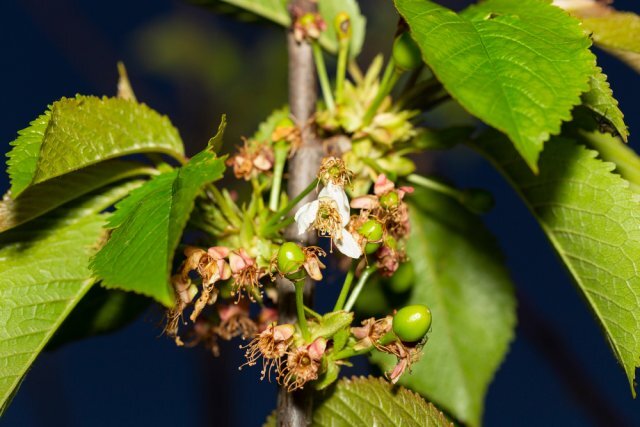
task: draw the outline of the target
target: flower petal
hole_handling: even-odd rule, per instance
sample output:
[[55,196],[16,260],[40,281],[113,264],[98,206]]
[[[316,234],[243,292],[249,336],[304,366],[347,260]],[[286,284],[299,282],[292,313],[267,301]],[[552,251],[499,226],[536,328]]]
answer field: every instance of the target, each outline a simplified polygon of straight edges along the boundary
[[350,232],[343,228],[341,240],[335,239],[334,242],[336,246],[343,254],[356,259],[362,257],[362,250],[354,237]]
[[309,229],[311,225],[315,220],[318,212],[319,206],[319,200],[314,200],[314,201],[304,204],[296,213],[294,218],[298,226],[298,233],[303,234]]
[[327,185],[320,191],[319,198],[325,197],[330,198],[336,202],[343,227],[347,225],[349,221],[350,217],[350,212],[349,201],[343,186],[337,185],[331,183],[327,183]]

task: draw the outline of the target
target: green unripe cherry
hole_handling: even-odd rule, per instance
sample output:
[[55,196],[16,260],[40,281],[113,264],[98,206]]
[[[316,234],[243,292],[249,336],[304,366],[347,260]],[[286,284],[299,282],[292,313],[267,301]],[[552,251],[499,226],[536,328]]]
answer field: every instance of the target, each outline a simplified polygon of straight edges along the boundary
[[300,270],[305,261],[305,255],[301,248],[296,244],[292,242],[286,242],[280,246],[277,258],[277,264],[279,272],[286,275]]
[[420,304],[406,306],[397,311],[393,319],[393,330],[400,340],[407,342],[416,342],[422,340],[430,328],[432,318],[429,308]]
[[360,226],[357,231],[361,235],[366,239],[367,243],[365,246],[365,253],[370,254],[376,252],[381,245],[379,241],[383,238],[383,230],[382,225],[378,220],[370,219]]
[[409,291],[415,282],[415,274],[414,267],[412,262],[406,262],[401,264],[397,270],[393,274],[388,283],[391,291],[395,293],[401,294]]
[[386,209],[397,207],[400,201],[400,199],[396,191],[391,191],[387,193],[382,195],[379,200],[381,206]]
[[358,229],[358,233],[364,237],[370,242],[377,242],[381,240],[383,235],[383,231],[382,224],[378,221],[373,219],[369,219],[361,225]]
[[408,32],[404,32],[395,39],[393,47],[393,58],[397,67],[403,70],[412,70],[421,65],[422,61],[420,49],[411,37]]

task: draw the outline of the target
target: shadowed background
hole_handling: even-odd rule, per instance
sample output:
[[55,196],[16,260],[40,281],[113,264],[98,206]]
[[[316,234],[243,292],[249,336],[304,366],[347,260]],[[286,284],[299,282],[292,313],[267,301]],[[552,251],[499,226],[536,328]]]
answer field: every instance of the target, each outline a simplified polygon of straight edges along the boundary
[[[222,113],[228,114],[227,151],[244,135],[250,135],[263,117],[286,102],[286,57],[284,31],[271,25],[245,24],[178,1],[152,0],[95,2],[86,0],[4,0],[0,6],[3,93],[1,98],[0,137],[3,152],[9,151],[9,142],[52,102],[61,97],[82,94],[115,95],[117,60],[125,61],[137,98],[168,116],[179,129],[190,154],[200,151],[214,132]],[[435,157],[435,169],[461,186],[485,187],[494,193],[498,206],[484,218],[502,244],[520,299],[518,331],[509,353],[489,390],[484,419],[487,426],[610,425],[640,425],[640,403],[631,398],[627,381],[596,324],[551,249],[541,230],[503,179],[478,156],[463,148]],[[135,425],[236,426],[259,426],[275,405],[275,385],[259,381],[259,368],[236,369],[242,362],[237,340],[222,347],[222,358],[215,359],[203,349],[180,349],[160,334],[160,310],[152,310],[119,332],[74,343],[40,355],[1,422],[0,426],[131,426]],[[631,129],[631,144],[638,148],[636,130],[640,128],[639,78],[634,72],[603,54],[600,60]],[[366,46],[359,63],[364,68],[378,49],[388,53],[397,18],[389,0],[361,1],[368,22]],[[320,288],[318,305],[325,308],[338,289]],[[637,2],[618,0],[617,8],[640,12]],[[355,369],[345,370],[347,374],[368,372],[364,362]],[[8,188],[6,173],[0,179],[2,191]],[[461,7],[465,2],[448,1],[448,6]]]

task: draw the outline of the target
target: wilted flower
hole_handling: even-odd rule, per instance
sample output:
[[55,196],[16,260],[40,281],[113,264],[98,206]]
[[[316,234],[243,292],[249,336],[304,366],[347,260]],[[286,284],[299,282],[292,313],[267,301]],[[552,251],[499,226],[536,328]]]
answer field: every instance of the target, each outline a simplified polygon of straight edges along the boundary
[[349,222],[350,216],[349,201],[343,187],[329,183],[320,191],[317,199],[302,206],[295,214],[295,221],[297,222],[299,234],[303,234],[310,229],[316,230],[320,236],[325,236],[330,237],[340,251],[344,254],[352,258],[358,258],[362,255],[362,251],[354,236],[345,228]]
[[226,162],[227,166],[232,166],[234,174],[236,178],[241,178],[247,181],[261,173],[271,170],[274,162],[274,154],[272,148],[266,144],[261,144],[254,142],[250,144],[246,139],[243,146],[238,149],[238,153],[229,158]]
[[319,337],[310,344],[299,347],[289,354],[287,360],[286,367],[283,373],[279,378],[279,382],[290,392],[298,389],[302,389],[307,382],[312,381],[318,378],[318,374],[321,364],[321,360],[326,348],[327,341],[323,338]]
[[216,301],[218,292],[214,285],[218,281],[228,279],[232,273],[229,265],[225,259],[229,254],[229,248],[219,246],[209,248],[206,252],[200,248],[190,247],[185,248],[185,254],[187,257],[183,265],[181,276],[183,280],[188,280],[189,271],[196,270],[202,279],[202,290],[200,296],[196,302],[190,318],[194,322],[207,304],[212,304]]
[[288,348],[292,341],[295,330],[294,326],[290,324],[277,325],[273,323],[263,331],[258,334],[246,347],[245,357],[247,361],[240,369],[245,365],[254,366],[259,358],[263,358],[263,366],[261,372],[261,379],[270,378],[274,365],[279,376],[282,372],[281,366],[282,362],[282,358],[286,353]]
[[330,183],[337,186],[343,187],[350,182],[352,172],[347,169],[343,160],[336,157],[325,157],[322,161],[318,173],[318,177],[324,185],[328,185]]
[[238,304],[226,305],[218,305],[218,312],[220,319],[220,324],[217,329],[218,335],[225,340],[229,340],[237,336],[241,336],[243,340],[257,333],[258,327],[254,321],[249,316],[249,304],[246,302],[242,302]]
[[193,300],[193,299],[197,293],[197,288],[188,281],[183,280],[182,276],[180,274],[172,276],[171,281],[176,298],[175,306],[167,310],[166,314],[167,322],[164,331],[168,336],[174,338],[176,345],[181,346],[184,344],[178,334],[178,327],[185,309]]
[[232,291],[231,292],[233,296],[237,296],[237,302],[242,298],[242,292],[244,291],[252,302],[255,300],[254,295],[259,292],[260,284],[259,279],[265,275],[265,271],[257,266],[255,259],[249,256],[245,249],[240,249],[229,254],[229,262],[233,279]]
[[358,340],[353,348],[357,351],[369,348],[373,346],[377,345],[378,340],[384,336],[392,330],[392,326],[393,316],[387,316],[381,319],[370,318],[362,321],[362,326],[358,327],[352,327],[351,330],[352,335]]
[[186,344],[187,347],[193,347],[201,343],[206,348],[210,350],[215,357],[220,356],[220,351],[218,343],[218,338],[217,327],[205,319],[200,318],[196,320],[192,329],[187,336],[188,340]]
[[382,245],[376,253],[377,263],[381,276],[386,277],[391,277],[399,267],[401,262],[405,261],[406,256],[405,253],[397,248],[393,248],[387,245]]
[[307,13],[301,14],[298,10],[294,9],[293,13],[296,18],[293,24],[293,31],[295,40],[299,42],[305,40],[314,40],[319,38],[321,34],[326,28],[326,24],[319,13]]

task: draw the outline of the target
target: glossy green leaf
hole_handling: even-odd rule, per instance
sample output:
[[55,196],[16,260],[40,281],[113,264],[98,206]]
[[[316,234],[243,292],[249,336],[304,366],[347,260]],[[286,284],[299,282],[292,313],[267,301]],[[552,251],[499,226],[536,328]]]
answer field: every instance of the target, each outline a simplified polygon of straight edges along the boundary
[[590,90],[582,95],[582,101],[583,105],[599,116],[601,120],[605,121],[611,133],[619,134],[624,141],[627,141],[629,133],[624,121],[624,116],[618,105],[618,101],[613,97],[613,93],[607,80],[607,76],[603,73],[601,68],[597,67],[596,74],[592,75],[590,79]]
[[108,228],[113,229],[108,242],[95,257],[92,263],[93,270],[102,281],[102,286],[136,292],[153,298],[167,306],[173,305],[173,293],[169,281],[173,256],[193,208],[195,199],[204,184],[220,179],[224,170],[224,159],[217,158],[212,152],[206,150],[193,157],[186,165],[171,172],[157,176],[116,205],[116,212],[109,218]]
[[433,2],[424,0],[395,0],[396,7],[409,25],[412,35],[422,50],[423,58],[446,89],[464,108],[490,125],[506,133],[532,170],[537,171],[537,160],[544,143],[550,135],[559,133],[562,121],[571,120],[571,109],[580,102],[580,95],[589,89],[589,78],[593,72],[595,58],[589,49],[590,41],[577,20],[545,1],[533,0],[489,0],[471,8],[460,15]]
[[[412,373],[401,376],[400,383],[418,392],[444,409],[466,425],[480,426],[487,388],[506,353],[513,337],[516,320],[514,291],[503,262],[501,253],[493,237],[483,225],[481,220],[450,198],[431,191],[417,191],[410,196],[412,232],[407,244],[407,255],[413,264],[416,280],[409,300],[405,304],[425,304],[432,312],[433,324],[421,360],[412,367]],[[384,361],[383,365],[388,371],[395,362],[395,358],[383,358],[376,354],[374,361]]]
[[184,157],[182,142],[178,133],[166,117],[159,114],[145,105],[117,98],[102,98],[87,96],[79,96],[70,99],[64,98],[54,103],[47,112],[34,121],[29,127],[19,133],[19,137],[10,144],[14,147],[8,155],[8,172],[11,178],[11,196],[16,197],[28,187],[105,160],[130,154],[145,152],[165,153],[179,159]]
[[334,388],[330,388],[321,400],[315,404],[312,425],[319,427],[323,426],[340,427],[363,427],[380,426],[391,427],[398,426],[407,427],[411,426],[422,427],[450,427],[454,425],[432,404],[427,402],[418,395],[402,387],[398,388],[383,379],[371,377],[355,377],[351,379],[341,379]]
[[15,199],[8,193],[0,203],[0,233],[40,216],[66,203],[116,181],[135,176],[154,174],[155,170],[139,163],[116,160],[109,160],[47,181],[30,187],[24,191]]
[[103,235],[104,215],[97,214],[131,190],[140,183],[129,183],[122,186],[115,186],[96,196],[88,196],[71,205],[60,208],[30,223],[4,233],[0,237],[0,348],[0,413],[5,409],[30,366],[65,318],[95,281],[88,267],[90,257],[96,250]]
[[540,224],[581,291],[601,326],[614,353],[626,372],[632,391],[635,396],[634,381],[636,368],[640,365],[640,237],[640,208],[637,195],[629,188],[629,184],[618,175],[613,173],[614,165],[597,159],[597,153],[567,139],[555,138],[550,141],[542,154],[540,162],[540,173],[537,177],[524,168],[516,153],[504,144],[504,136],[489,134],[477,143],[480,149],[504,175],[519,193]]

